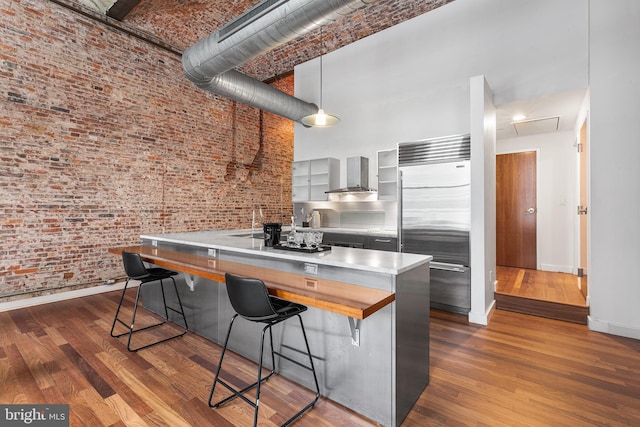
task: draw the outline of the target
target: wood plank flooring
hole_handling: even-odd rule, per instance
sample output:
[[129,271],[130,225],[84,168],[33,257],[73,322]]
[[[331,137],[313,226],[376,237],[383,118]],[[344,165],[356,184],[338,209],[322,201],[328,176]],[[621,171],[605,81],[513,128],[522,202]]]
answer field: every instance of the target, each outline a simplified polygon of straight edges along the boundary
[[545,271],[524,269],[511,267],[497,266],[496,276],[498,280],[496,292],[527,298],[536,299],[546,301],[581,306],[586,306],[585,299],[578,286],[579,280],[577,276],[571,274]]
[[[466,317],[432,310],[431,343],[431,380],[402,426],[609,426],[640,425],[640,341],[593,332],[581,325],[497,310],[488,327],[467,324]],[[251,425],[253,409],[241,401],[216,410],[209,408],[206,403],[221,347],[192,333],[178,339],[134,353],[127,353],[124,338],[114,339],[108,335],[119,292],[115,292],[0,313],[0,403],[70,403],[71,426],[228,426]],[[259,426],[277,426],[310,397],[309,391],[277,375],[265,383]],[[376,424],[324,398],[294,425],[301,426],[368,426]],[[250,381],[256,365],[232,353],[225,362],[234,366],[234,382]]]
[[563,273],[498,266],[496,276],[498,283],[495,294],[497,308],[517,312],[584,324],[587,324],[587,318],[589,311],[584,297],[579,288],[580,279],[574,275]]

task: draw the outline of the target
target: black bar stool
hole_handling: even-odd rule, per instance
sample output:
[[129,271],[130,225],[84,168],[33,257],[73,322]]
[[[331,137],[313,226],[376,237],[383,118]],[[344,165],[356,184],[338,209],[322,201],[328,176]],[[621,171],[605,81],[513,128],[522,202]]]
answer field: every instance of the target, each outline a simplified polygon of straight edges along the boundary
[[[320,396],[320,392],[316,373],[305,330],[300,313],[308,310],[306,306],[270,296],[264,282],[258,279],[237,277],[228,273],[225,276],[227,290],[231,304],[236,313],[232,318],[228,330],[208,402],[210,407],[216,408],[238,396],[254,408],[254,426],[257,425],[261,384],[275,373],[274,354],[312,372],[316,389],[315,398],[308,404],[285,422],[282,426],[287,426],[309,409],[314,406]],[[265,327],[262,330],[257,380],[256,382],[240,390],[234,388],[220,378],[220,371],[234,322],[239,315],[252,322],[264,323]],[[294,316],[298,316],[309,360],[309,366],[300,363],[274,350],[271,327]],[[265,333],[268,329],[269,333],[273,371],[262,378],[263,353]],[[214,404],[211,404],[217,383],[221,384],[234,394]],[[254,402],[245,397],[244,393],[256,386],[256,397]]]
[[[146,268],[139,254],[123,251],[122,256],[125,271],[128,277],[120,299],[111,330],[111,336],[115,338],[121,337],[128,334],[127,350],[134,352],[175,338],[183,336],[188,331],[188,327],[186,318],[177,288],[174,276],[180,273],[162,268]],[[164,307],[164,319],[162,322],[143,327],[138,329],[134,329],[136,315],[140,298],[140,293],[144,284],[160,281],[160,285]],[[184,331],[178,334],[135,348],[131,348],[132,334],[148,329],[160,326],[170,321],[168,311],[173,311],[181,316],[184,322]],[[133,313],[130,324],[126,323],[119,318],[119,314],[125,295],[130,280],[136,280],[140,281],[136,295],[135,303],[133,307]],[[171,278],[179,305],[177,309],[172,307],[168,306],[166,301],[163,280]],[[127,327],[128,331],[114,336],[114,330],[117,322]]]

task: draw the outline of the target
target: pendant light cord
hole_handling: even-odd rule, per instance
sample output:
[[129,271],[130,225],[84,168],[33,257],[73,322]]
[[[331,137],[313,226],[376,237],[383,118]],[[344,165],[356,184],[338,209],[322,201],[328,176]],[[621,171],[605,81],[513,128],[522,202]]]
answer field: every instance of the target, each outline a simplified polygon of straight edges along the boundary
[[320,26],[320,56],[319,60],[320,72],[319,74],[320,78],[320,85],[319,106],[317,112],[306,116],[301,119],[301,123],[308,127],[328,127],[335,126],[341,120],[333,115],[326,114],[323,109],[323,58],[324,50],[323,27]]
[[320,106],[319,106],[322,110],[323,104],[323,67],[322,63],[323,51],[324,50],[323,45],[323,26],[321,26],[320,29],[321,53],[320,51]]

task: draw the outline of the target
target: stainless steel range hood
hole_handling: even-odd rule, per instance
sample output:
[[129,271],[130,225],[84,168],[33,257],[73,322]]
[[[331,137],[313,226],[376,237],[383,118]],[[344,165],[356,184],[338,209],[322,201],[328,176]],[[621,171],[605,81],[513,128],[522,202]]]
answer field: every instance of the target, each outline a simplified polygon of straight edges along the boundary
[[369,162],[368,158],[359,156],[347,158],[347,187],[327,191],[326,193],[368,193],[375,192],[378,190],[369,187],[369,168],[368,166]]

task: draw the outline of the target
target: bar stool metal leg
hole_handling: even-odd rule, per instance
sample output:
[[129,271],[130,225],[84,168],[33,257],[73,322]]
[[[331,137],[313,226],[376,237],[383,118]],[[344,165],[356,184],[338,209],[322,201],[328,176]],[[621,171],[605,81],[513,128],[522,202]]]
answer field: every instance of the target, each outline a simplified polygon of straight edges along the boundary
[[[245,393],[255,387],[261,382],[268,380],[275,372],[272,370],[267,376],[260,378],[260,370],[258,371],[259,377],[258,381],[251,384],[240,390],[238,390],[233,387],[220,378],[220,373],[224,357],[226,352],[231,331],[234,322],[239,314],[235,314],[232,318],[221,354],[213,384],[211,390],[208,402],[208,405],[213,408],[217,408],[237,397],[240,398],[253,407],[256,408],[256,403],[248,399],[244,394]],[[233,394],[222,400],[214,404],[212,402],[217,382],[221,384],[226,388],[233,393]]]
[[[259,414],[260,396],[262,389],[262,383],[276,373],[275,355],[312,372],[314,380],[315,390],[314,399],[285,422],[282,426],[287,426],[316,404],[320,395],[320,391],[314,364],[302,318],[299,314],[307,310],[306,306],[274,297],[269,295],[266,285],[260,279],[245,278],[226,273],[225,277],[227,292],[231,304],[236,313],[232,318],[229,326],[207,404],[211,407],[216,408],[233,399],[239,397],[254,408],[254,427],[256,426]],[[220,378],[221,369],[234,323],[239,315],[248,321],[263,324],[260,339],[260,347],[256,381],[240,390],[236,389]],[[295,316],[298,317],[305,344],[306,353],[309,359],[309,364],[302,363],[274,349],[272,327]],[[272,363],[271,373],[263,377],[265,334],[269,331],[269,341]],[[218,382],[233,393],[214,404],[212,401]],[[255,401],[250,400],[243,394],[256,386]]]
[[[135,321],[139,305],[142,286],[146,283],[151,282],[141,282],[136,292],[136,296],[132,315],[131,322],[128,324],[121,320],[119,316],[129,282],[129,280],[126,281],[116,312],[110,333],[111,337],[118,338],[128,334],[127,347],[128,351],[135,352],[139,350],[153,346],[172,339],[180,337],[186,334],[188,330],[188,326],[186,317],[182,303],[178,292],[176,283],[174,277],[164,277],[172,280],[178,303],[178,309],[172,307],[167,304],[164,288],[164,279],[159,279],[162,295],[164,312],[165,316],[163,321],[146,326],[141,328],[135,329]],[[179,333],[157,341],[136,348],[132,348],[132,342],[133,334],[138,332],[157,327],[169,322],[169,311],[173,311],[182,317],[184,324],[184,329]],[[127,332],[119,334],[114,334],[115,327],[118,322],[127,328]]]
[[[320,391],[314,364],[303,323],[301,316],[297,314],[305,343],[306,353],[309,359],[309,366],[303,364],[293,359],[274,350],[273,347],[272,324],[268,324],[262,329],[261,335],[259,359],[257,373],[257,381],[238,391],[219,377],[234,322],[238,316],[236,313],[232,318],[223,347],[208,401],[208,405],[213,408],[217,408],[237,397],[239,397],[254,408],[254,427],[257,426],[261,388],[261,384],[275,374],[275,359],[274,355],[284,358],[295,364],[312,372],[315,386],[315,395],[314,399],[285,422],[282,426],[288,426],[317,403],[320,395]],[[272,368],[269,374],[263,377],[262,374],[264,354],[264,340],[268,330],[272,362]],[[214,404],[212,402],[217,382],[221,384],[234,394]],[[256,388],[255,403],[249,399],[243,394],[255,387]]]

